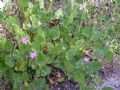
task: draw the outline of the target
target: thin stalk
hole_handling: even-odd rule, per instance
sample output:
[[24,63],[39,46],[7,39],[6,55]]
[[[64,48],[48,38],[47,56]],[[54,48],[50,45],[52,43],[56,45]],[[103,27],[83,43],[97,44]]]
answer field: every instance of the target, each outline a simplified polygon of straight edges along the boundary
[[48,8],[47,12],[49,12],[52,7],[52,6],[54,2],[54,0],[52,0]]

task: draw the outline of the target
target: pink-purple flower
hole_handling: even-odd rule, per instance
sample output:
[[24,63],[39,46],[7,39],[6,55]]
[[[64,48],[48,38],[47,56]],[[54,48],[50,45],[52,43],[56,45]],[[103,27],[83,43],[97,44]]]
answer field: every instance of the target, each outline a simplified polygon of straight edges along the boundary
[[83,59],[85,62],[89,62],[90,58],[88,55],[85,55]]
[[21,41],[23,44],[28,44],[29,42],[28,38],[27,37],[23,37],[22,36]]
[[29,53],[29,57],[32,59],[34,59],[38,56],[37,55],[36,51],[33,51]]

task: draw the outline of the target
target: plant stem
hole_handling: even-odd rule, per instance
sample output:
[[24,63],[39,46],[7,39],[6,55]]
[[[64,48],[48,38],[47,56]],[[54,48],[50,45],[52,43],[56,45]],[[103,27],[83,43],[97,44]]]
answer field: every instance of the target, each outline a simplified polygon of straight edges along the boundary
[[54,0],[52,0],[48,8],[47,12],[49,12],[54,2]]

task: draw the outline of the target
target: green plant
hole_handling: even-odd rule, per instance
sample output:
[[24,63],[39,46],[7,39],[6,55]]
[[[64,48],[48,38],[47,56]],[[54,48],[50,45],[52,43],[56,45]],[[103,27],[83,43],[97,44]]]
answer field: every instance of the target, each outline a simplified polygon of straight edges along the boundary
[[[86,77],[97,73],[96,72],[101,69],[102,65],[105,62],[100,57],[107,59],[106,61],[111,62],[114,51],[117,46],[113,45],[112,41],[117,39],[115,29],[116,23],[111,23],[111,20],[107,12],[100,13],[97,17],[98,21],[94,18],[92,18],[97,12],[92,5],[87,4],[86,9],[87,11],[82,10],[78,11],[78,7],[76,6],[76,2],[68,3],[65,13],[60,9],[55,12],[51,10],[51,6],[54,0],[50,1],[51,3],[47,10],[44,6],[44,0],[31,0],[34,2],[29,2],[29,0],[19,0],[16,2],[17,8],[17,12],[11,15],[9,9],[5,9],[5,12],[0,12],[0,22],[7,35],[7,38],[0,39],[0,71],[2,74],[3,78],[8,77],[8,75],[11,80],[11,84],[13,85],[13,90],[18,90],[18,88],[23,88],[26,90],[40,89],[49,90],[48,85],[46,82],[45,77],[50,74],[52,69],[49,65],[52,65],[63,70],[68,78],[73,80],[79,83],[84,87],[87,83]],[[77,0],[78,5],[84,1],[81,0]],[[120,16],[114,12],[114,18]],[[119,4],[120,3],[116,3],[116,9]],[[7,8],[12,8],[11,6]]]

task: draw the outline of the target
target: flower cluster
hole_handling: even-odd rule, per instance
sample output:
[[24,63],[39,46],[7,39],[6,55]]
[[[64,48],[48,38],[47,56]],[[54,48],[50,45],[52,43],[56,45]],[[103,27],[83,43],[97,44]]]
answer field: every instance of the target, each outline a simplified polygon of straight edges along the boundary
[[36,51],[33,51],[29,53],[29,57],[32,59],[35,59],[37,55]]
[[[37,55],[36,51],[33,51],[29,53],[29,57],[32,59],[35,59]],[[26,45],[29,43],[29,39],[26,37],[22,37],[21,40],[22,43]]]
[[90,58],[88,55],[85,55],[83,59],[85,62],[89,62]]
[[22,43],[26,45],[27,43],[28,45],[29,41],[27,37],[22,37],[21,40]]

